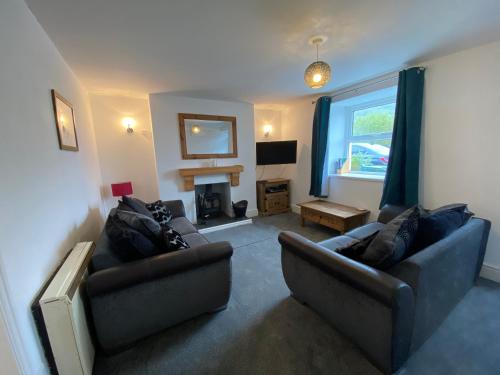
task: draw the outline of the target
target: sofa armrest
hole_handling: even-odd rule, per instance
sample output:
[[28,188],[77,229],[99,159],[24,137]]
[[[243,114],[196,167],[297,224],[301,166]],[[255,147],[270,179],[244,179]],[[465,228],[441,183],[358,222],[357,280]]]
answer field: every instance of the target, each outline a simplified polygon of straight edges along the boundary
[[413,288],[415,296],[415,327],[412,340],[412,352],[421,346],[425,341],[438,327],[474,284],[478,276],[483,260],[491,224],[489,221],[473,217],[469,222],[445,238],[422,250],[391,268],[387,272],[402,280]]
[[182,200],[170,200],[169,201],[165,201],[161,202],[172,212],[173,218],[186,216],[185,208]]
[[363,350],[369,360],[385,373],[392,373],[398,370],[408,357],[413,326],[414,306],[414,296],[410,286],[390,275],[347,258],[312,242],[292,232],[282,232],[279,237],[282,248],[282,267],[285,280],[294,297],[308,305]]
[[142,283],[165,277],[207,265],[232,256],[233,250],[229,242],[221,242],[211,243],[187,249],[180,250],[128,263],[96,272],[89,276],[87,282],[87,292],[90,298],[109,293]]
[[350,259],[335,252],[329,250],[295,233],[286,231],[279,234],[279,241],[284,248],[321,269],[332,276],[360,290],[381,302],[389,306],[392,304],[396,294],[402,289],[410,290],[407,284],[384,272]]

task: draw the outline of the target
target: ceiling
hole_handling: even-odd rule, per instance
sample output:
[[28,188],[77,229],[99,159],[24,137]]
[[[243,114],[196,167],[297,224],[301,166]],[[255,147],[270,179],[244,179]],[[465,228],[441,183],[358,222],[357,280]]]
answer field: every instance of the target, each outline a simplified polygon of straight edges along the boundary
[[[500,0],[320,0],[182,0],[26,0],[27,4],[74,71],[90,91],[134,95],[161,92],[173,92],[185,95],[219,99],[241,100],[256,103],[279,103],[291,98],[324,92],[381,74],[396,70],[402,66],[488,42],[500,39]],[[320,90],[309,89],[303,82],[304,68],[315,59],[315,49],[308,44],[308,39],[315,34],[327,35],[329,39],[320,50],[320,59],[327,61],[333,68],[333,80]]]

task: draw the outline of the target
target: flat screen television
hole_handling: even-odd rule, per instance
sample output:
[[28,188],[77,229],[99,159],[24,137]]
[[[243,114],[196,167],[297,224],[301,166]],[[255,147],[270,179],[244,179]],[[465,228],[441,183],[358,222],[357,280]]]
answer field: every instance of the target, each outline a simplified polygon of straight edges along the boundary
[[257,165],[289,164],[295,164],[296,162],[297,143],[296,139],[291,141],[284,141],[262,142],[257,142],[256,147]]

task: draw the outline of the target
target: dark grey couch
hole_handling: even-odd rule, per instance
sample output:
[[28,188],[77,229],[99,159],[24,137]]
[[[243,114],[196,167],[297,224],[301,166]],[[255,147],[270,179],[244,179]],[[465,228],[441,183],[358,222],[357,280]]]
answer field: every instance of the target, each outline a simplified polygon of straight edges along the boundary
[[353,238],[363,237],[380,229],[405,208],[389,207],[382,210],[377,222],[371,223],[340,236],[316,244],[297,234],[290,232],[282,232],[278,238],[282,246],[282,269],[287,285],[296,299],[308,305],[361,348],[374,365],[387,374],[397,371],[412,353],[422,345],[473,285],[478,276],[483,260],[491,222],[478,218],[474,218],[447,237],[410,257],[385,272],[362,264],[338,254],[334,250],[351,242]]
[[123,263],[113,252],[105,230],[100,236],[91,260],[90,273],[87,282],[87,290],[97,338],[102,349],[108,353],[114,352],[126,347],[138,340],[197,315],[222,309],[227,305],[230,296],[231,284],[231,258],[233,250],[228,242],[209,243],[207,239],[199,233],[186,217],[182,201],[165,201],[174,216],[170,225],[184,237],[190,248],[127,263]]

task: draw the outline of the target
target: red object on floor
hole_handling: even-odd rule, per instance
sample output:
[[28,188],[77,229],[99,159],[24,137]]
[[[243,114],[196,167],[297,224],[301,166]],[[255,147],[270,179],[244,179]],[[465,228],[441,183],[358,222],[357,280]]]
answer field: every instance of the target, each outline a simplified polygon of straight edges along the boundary
[[114,197],[130,195],[133,194],[132,182],[122,182],[124,183],[119,183],[111,184],[112,194]]

